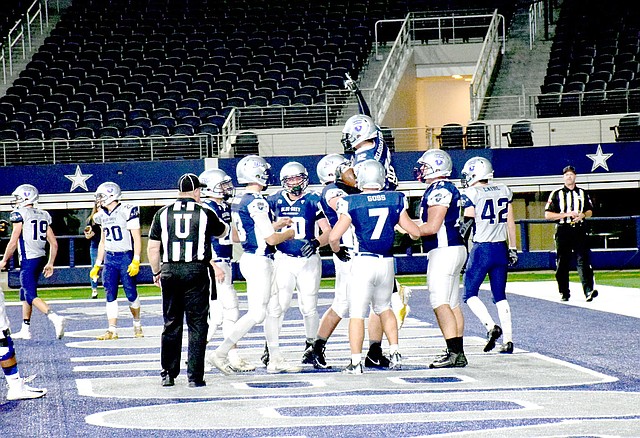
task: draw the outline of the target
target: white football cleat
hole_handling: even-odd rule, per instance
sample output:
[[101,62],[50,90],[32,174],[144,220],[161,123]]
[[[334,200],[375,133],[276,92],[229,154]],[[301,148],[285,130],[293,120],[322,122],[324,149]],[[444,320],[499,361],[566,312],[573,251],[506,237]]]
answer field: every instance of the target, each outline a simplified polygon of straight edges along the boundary
[[32,337],[30,330],[26,330],[23,328],[18,332],[14,334],[11,334],[11,338],[14,339],[21,339],[30,340]]
[[10,386],[6,396],[7,400],[12,400],[33,399],[43,397],[47,393],[47,389],[43,388],[36,388],[26,385],[25,379],[20,379],[20,383],[12,387]]
[[214,352],[207,356],[207,361],[214,366],[224,374],[229,375],[233,374],[237,372],[232,366],[227,355],[223,356],[224,357],[219,356]]
[[296,373],[301,371],[302,367],[296,364],[289,363],[282,357],[272,357],[269,361],[267,368],[267,373],[273,374],[278,373]]
[[62,316],[58,315],[52,315],[51,317],[51,321],[53,322],[55,329],[57,339],[61,339],[64,337],[66,321],[66,318]]
[[239,358],[230,358],[230,364],[232,368],[239,372],[247,372],[254,371],[257,367],[249,363],[245,360],[245,359],[237,357]]

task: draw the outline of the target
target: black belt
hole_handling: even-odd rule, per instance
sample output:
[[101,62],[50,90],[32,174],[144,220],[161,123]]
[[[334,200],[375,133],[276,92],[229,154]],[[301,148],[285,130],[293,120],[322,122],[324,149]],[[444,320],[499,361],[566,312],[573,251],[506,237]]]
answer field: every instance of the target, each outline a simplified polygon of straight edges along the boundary
[[374,253],[366,252],[357,252],[353,255],[357,256],[361,256],[379,258],[390,258],[393,256],[388,256]]
[[217,263],[223,263],[221,262],[229,263],[231,262],[231,258],[217,258],[212,260],[214,261],[212,262]]

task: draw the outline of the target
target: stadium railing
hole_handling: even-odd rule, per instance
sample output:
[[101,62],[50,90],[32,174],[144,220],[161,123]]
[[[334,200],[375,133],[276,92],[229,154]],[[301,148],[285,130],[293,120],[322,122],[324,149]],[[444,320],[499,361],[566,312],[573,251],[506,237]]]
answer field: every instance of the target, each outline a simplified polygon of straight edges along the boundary
[[[340,142],[342,123],[323,123],[321,127],[311,123],[319,119],[330,120],[328,107],[316,106],[317,113],[313,115],[287,112],[290,107],[269,108],[269,117],[250,113],[246,108],[237,111],[229,119],[221,134],[202,134],[191,136],[147,137],[137,138],[107,138],[60,140],[0,140],[0,166],[35,164],[53,164],[87,162],[144,161],[159,161],[181,159],[227,158],[240,155],[234,148],[237,137],[248,132],[257,135],[258,153],[263,156],[322,155],[329,153],[342,153],[342,146]],[[620,115],[604,115],[564,118],[531,119],[534,147],[585,144],[616,143],[615,127],[619,124]],[[396,152],[425,150],[438,147],[442,126],[428,127],[388,128],[394,140]],[[504,134],[511,131],[514,120],[487,120],[486,124],[490,148],[509,148],[508,141]],[[338,113],[339,118],[346,117],[347,113]]]

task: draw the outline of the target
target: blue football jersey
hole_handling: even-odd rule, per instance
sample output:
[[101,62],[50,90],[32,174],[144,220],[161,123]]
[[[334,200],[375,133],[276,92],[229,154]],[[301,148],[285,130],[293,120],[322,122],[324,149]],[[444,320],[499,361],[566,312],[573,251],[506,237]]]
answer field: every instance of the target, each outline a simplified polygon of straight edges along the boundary
[[232,234],[231,229],[231,208],[226,202],[220,203],[210,200],[205,200],[204,204],[212,209],[223,222],[229,226],[227,234],[219,238],[212,237],[211,241],[212,245],[212,259],[223,258],[232,258],[233,252],[233,243],[231,238]]
[[428,209],[430,206],[439,205],[447,207],[447,211],[442,226],[435,235],[422,237],[423,250],[426,252],[438,247],[444,247],[460,245],[465,245],[459,233],[457,223],[460,216],[461,202],[461,195],[459,191],[451,181],[447,180],[438,180],[430,185],[423,195],[420,206],[420,217],[424,224],[428,221]]
[[274,218],[267,201],[260,193],[246,193],[241,197],[235,197],[232,202],[231,211],[232,221],[238,232],[238,236],[244,251],[248,253],[259,255],[269,255],[275,253],[275,247],[267,244],[265,240],[266,236],[260,235],[260,231],[257,229],[254,218],[258,215],[265,215],[272,223]]
[[292,226],[284,227],[281,231],[291,228],[295,231],[294,239],[288,240],[277,245],[277,249],[286,254],[298,257],[303,256],[300,250],[305,243],[304,239],[308,240],[313,239],[316,235],[316,222],[320,219],[325,217],[321,204],[321,198],[319,194],[314,192],[305,193],[302,197],[294,201],[289,198],[286,191],[281,190],[267,198],[270,207],[276,218],[285,217],[289,217],[292,221]]
[[407,203],[404,193],[392,191],[382,191],[349,195],[339,200],[337,209],[339,214],[346,214],[350,216],[355,230],[356,240],[353,245],[356,252],[365,252],[388,256],[392,256],[393,245],[395,238],[395,227],[398,223],[400,215],[407,207]]
[[370,159],[380,162],[385,168],[387,175],[387,179],[385,185],[385,190],[394,190],[397,185],[395,174],[395,172],[392,167],[391,154],[383,138],[382,132],[378,130],[378,134],[374,141],[374,145],[370,147],[361,147],[355,151],[351,161],[354,168],[360,163]]
[[333,208],[329,205],[329,201],[336,197],[343,197],[347,195],[345,191],[339,187],[334,183],[330,183],[323,187],[321,195],[321,205],[324,212],[332,228],[337,223],[338,219],[338,215]]

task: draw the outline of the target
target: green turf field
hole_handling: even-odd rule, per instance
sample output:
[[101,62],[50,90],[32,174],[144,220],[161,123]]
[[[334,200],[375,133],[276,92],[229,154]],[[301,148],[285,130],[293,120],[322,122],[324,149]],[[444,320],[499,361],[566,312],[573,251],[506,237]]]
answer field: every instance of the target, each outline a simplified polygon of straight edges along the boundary
[[[620,270],[616,271],[596,271],[596,283],[602,285],[625,287],[640,288],[640,270]],[[88,287],[50,288],[39,288],[38,295],[45,300],[89,299],[92,290]],[[554,271],[537,271],[535,272],[513,272],[509,274],[509,281],[555,281]],[[425,276],[399,276],[400,284],[411,286],[425,286]],[[151,285],[138,285],[139,296],[145,297],[161,295],[158,287]],[[6,289],[5,294],[6,302],[14,302],[19,301],[18,290],[14,289]],[[334,279],[326,279],[321,282],[321,288],[332,288],[334,284]],[[236,290],[240,292],[246,291],[246,284],[238,281],[235,285]],[[571,272],[570,281],[580,282],[576,272]],[[100,287],[99,292],[99,298],[103,300],[104,294]]]

